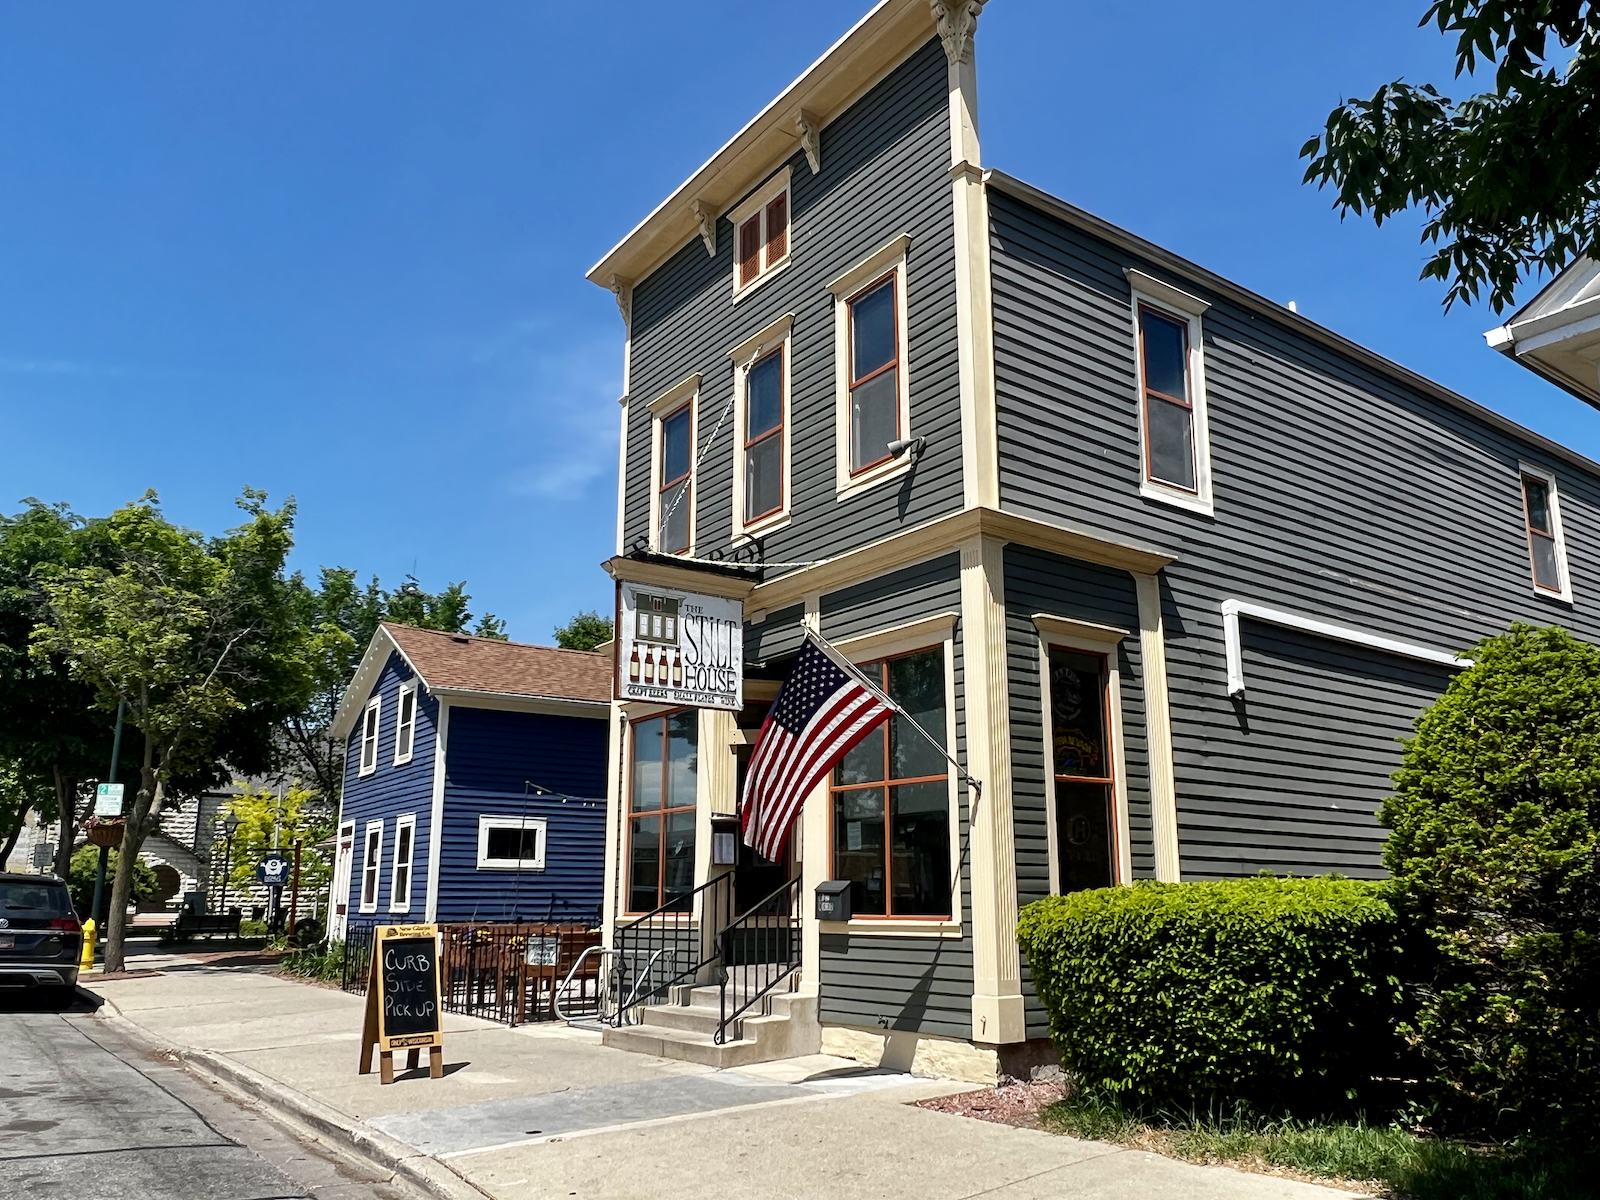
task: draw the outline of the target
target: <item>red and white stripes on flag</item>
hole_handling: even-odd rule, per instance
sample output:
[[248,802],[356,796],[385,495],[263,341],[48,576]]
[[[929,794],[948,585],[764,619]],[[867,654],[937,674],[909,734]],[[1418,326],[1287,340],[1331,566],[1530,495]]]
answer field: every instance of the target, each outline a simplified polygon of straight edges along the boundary
[[887,698],[841,667],[808,636],[790,673],[780,689],[759,736],[747,772],[741,816],[742,841],[770,861],[777,861],[804,801],[833,768],[853,748],[897,710]]

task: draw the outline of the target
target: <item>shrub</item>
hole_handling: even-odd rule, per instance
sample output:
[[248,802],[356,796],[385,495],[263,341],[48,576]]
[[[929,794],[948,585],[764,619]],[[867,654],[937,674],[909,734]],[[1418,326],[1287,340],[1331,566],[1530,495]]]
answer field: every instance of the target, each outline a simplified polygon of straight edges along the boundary
[[1340,1106],[1391,1065],[1399,931],[1383,885],[1337,878],[1289,879],[1261,877],[1229,881],[1174,884],[1150,882],[1050,897],[1024,908],[1017,933],[1031,965],[1034,986],[1049,1011],[1052,1035],[1081,1088],[1140,1109],[1181,1108],[1242,1101],[1263,1109],[1326,1110]]
[[1501,1132],[1593,1129],[1600,1120],[1600,651],[1557,628],[1516,627],[1474,648],[1475,666],[1457,676],[1440,699],[1420,716],[1380,820],[1391,829],[1384,857],[1399,886],[1398,900],[1425,933],[1434,953],[1414,1018],[1404,1029],[1432,1066],[1440,1117]]
[[[68,889],[76,911],[85,920],[90,917],[99,859],[99,846],[85,845],[74,852],[69,863]],[[159,885],[154,870],[141,859],[136,859],[133,872],[130,902],[139,903],[154,895]],[[116,847],[108,851],[107,865],[102,902],[102,921],[107,917],[120,851]]]
[[286,973],[326,981],[341,981],[344,964],[344,944],[341,940],[323,943],[291,951],[280,964],[280,970]]

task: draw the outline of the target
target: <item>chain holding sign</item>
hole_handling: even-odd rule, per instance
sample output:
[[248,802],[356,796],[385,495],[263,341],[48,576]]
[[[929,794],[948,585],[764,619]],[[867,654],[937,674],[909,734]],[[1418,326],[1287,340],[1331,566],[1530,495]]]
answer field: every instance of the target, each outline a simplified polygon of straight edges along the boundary
[[371,1074],[373,1047],[379,1050],[381,1084],[394,1083],[393,1052],[399,1048],[408,1050],[407,1070],[419,1067],[421,1048],[429,1048],[429,1077],[435,1079],[443,1078],[438,926],[430,925],[376,926],[373,935],[359,1074]]
[[739,600],[624,582],[620,587],[617,696],[622,699],[672,705],[737,711],[743,707],[743,610]]

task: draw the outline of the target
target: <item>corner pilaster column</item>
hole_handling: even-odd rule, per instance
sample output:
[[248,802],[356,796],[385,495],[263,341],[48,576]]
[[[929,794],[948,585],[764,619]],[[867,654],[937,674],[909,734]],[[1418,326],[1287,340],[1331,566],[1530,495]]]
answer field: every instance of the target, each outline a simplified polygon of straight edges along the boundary
[[1159,575],[1134,574],[1139,614],[1142,675],[1146,722],[1148,764],[1156,878],[1161,881],[1176,882],[1180,880],[1174,760]]
[[980,537],[963,544],[960,553],[963,626],[967,768],[982,784],[981,797],[973,804],[969,795],[971,906],[974,964],[974,992],[972,1002],[972,1038],[990,1044],[1024,1041],[1026,1037],[1023,999],[1020,986],[1020,954],[1016,938],[1017,902],[1004,596],[1004,544],[992,538]]
[[626,818],[626,803],[624,771],[628,725],[621,702],[613,701],[611,705],[607,771],[607,818],[605,826],[605,866],[602,921],[603,945],[611,946],[625,874],[623,823]]
[[981,166],[974,39],[977,19],[986,0],[929,0],[947,57],[956,284],[964,507],[998,507],[998,463],[994,368],[992,284],[989,221]]

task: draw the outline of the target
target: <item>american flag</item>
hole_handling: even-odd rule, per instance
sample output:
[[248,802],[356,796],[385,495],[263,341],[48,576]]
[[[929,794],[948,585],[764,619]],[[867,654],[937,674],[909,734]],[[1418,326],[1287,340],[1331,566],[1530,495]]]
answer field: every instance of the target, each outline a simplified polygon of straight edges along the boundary
[[824,650],[808,637],[762,728],[748,767],[741,818],[742,841],[770,861],[777,861],[805,799],[843,757],[897,709],[886,698],[832,660]]

